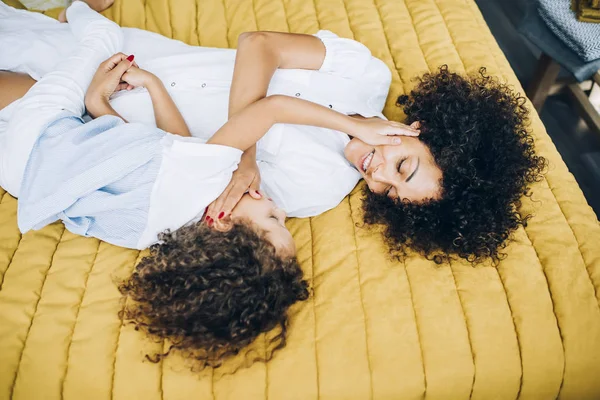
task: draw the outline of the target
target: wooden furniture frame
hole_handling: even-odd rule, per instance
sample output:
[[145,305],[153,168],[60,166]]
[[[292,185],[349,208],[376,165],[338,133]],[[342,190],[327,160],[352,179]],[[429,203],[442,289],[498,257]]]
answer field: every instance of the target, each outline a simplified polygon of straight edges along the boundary
[[[527,94],[532,102],[535,109],[540,113],[548,96],[564,91],[568,94],[578,112],[584,120],[594,132],[600,135],[600,115],[589,99],[579,83],[574,80],[557,80],[561,67],[553,58],[543,52],[537,65],[534,77],[527,89]],[[600,71],[594,74],[591,79],[593,84],[600,85]]]

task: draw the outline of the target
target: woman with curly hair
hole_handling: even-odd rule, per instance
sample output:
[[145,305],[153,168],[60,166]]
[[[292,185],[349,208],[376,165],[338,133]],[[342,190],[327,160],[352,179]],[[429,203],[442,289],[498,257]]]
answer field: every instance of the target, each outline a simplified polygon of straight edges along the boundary
[[370,224],[383,224],[387,241],[392,251],[401,256],[411,249],[440,263],[455,254],[472,262],[479,262],[489,258],[499,260],[511,234],[531,216],[519,213],[520,199],[529,193],[528,188],[530,184],[541,179],[547,160],[535,154],[533,138],[527,129],[529,111],[525,105],[526,99],[495,78],[487,76],[483,67],[476,76],[464,77],[450,71],[443,65],[436,73],[425,74],[408,96],[399,96],[398,101],[410,122],[418,122],[421,132],[418,138],[405,137],[399,146],[369,146],[359,140],[353,139],[345,150],[347,158],[353,161],[368,184],[364,200],[365,221]]

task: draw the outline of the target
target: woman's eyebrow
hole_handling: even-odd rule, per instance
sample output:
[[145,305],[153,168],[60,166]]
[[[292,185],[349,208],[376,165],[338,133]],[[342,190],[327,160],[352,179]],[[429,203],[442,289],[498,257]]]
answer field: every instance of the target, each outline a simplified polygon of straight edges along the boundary
[[413,178],[415,174],[418,170],[420,165],[420,158],[418,158],[417,161],[417,165],[413,172],[410,174],[406,180],[406,182],[408,182]]

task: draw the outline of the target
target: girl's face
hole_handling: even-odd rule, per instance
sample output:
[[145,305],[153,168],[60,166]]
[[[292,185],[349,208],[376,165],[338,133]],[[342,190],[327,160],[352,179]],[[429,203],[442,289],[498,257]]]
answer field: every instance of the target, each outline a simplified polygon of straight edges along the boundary
[[275,203],[264,195],[258,200],[253,198],[246,193],[234,209],[231,215],[232,219],[242,218],[251,221],[266,233],[267,238],[275,247],[280,255],[285,256],[291,256],[296,254],[296,250],[295,243],[291,234],[285,225],[286,213],[275,205]]
[[355,138],[347,145],[344,152],[347,160],[351,162],[361,174],[372,192],[386,195],[393,199],[404,199],[417,202],[431,198],[436,199],[440,197],[440,182],[442,178],[442,172],[435,162],[428,148],[418,138],[403,136],[400,145],[371,146]]

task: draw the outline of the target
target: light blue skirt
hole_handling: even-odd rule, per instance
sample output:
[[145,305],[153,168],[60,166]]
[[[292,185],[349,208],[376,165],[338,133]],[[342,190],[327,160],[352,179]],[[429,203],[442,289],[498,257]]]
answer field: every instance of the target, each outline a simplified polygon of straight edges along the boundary
[[69,231],[79,235],[95,237],[107,242],[124,247],[135,248],[147,224],[151,192],[159,172],[162,159],[161,139],[167,134],[158,128],[127,122],[113,116],[105,116],[86,123],[79,118],[68,116],[60,119],[50,125],[41,135],[33,149],[24,174],[18,208],[18,222],[20,230],[24,233],[32,229],[39,229],[58,220],[62,220]]

